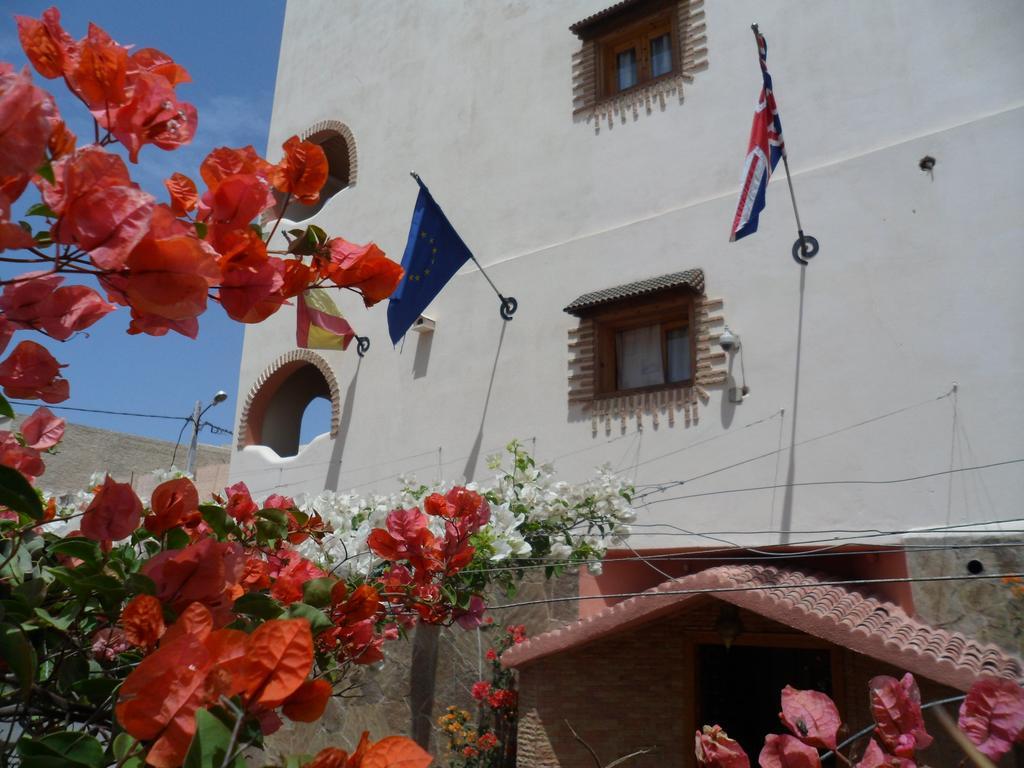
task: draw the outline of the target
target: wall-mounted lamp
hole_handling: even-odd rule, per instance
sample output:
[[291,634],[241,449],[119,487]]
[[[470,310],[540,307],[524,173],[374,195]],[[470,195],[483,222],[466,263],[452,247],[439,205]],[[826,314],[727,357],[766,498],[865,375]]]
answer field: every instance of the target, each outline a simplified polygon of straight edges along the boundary
[[726,603],[722,603],[719,609],[719,613],[715,625],[715,629],[719,634],[724,646],[729,649],[743,630],[743,626],[739,614],[739,609],[734,605]]
[[728,326],[725,326],[718,340],[719,345],[723,351],[730,356],[734,354],[739,353],[742,383],[740,387],[730,387],[728,395],[729,401],[733,403],[742,403],[745,397],[749,394],[750,390],[745,381],[745,369],[743,357],[741,350],[741,340],[739,335],[734,333]]
[[436,325],[434,320],[424,315],[420,315],[413,323],[411,330],[419,334],[432,333],[435,329]]

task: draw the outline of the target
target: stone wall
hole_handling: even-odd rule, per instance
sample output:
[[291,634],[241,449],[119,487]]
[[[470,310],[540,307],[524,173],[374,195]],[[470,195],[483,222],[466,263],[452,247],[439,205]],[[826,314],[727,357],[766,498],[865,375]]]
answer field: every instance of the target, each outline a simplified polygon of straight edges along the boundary
[[[368,730],[374,740],[386,735],[411,733],[410,677],[414,642],[412,636],[385,644],[386,661],[376,667],[357,667],[349,678],[351,685],[346,697],[333,699],[322,721],[307,725],[287,721],[278,733],[269,738],[264,759],[269,763],[283,755],[302,753],[311,754],[328,745],[350,749],[357,743],[362,731]],[[435,722],[453,704],[474,712],[476,705],[470,694],[472,684],[482,677],[489,680],[489,663],[484,658],[485,651],[506,625],[523,624],[531,636],[559,627],[576,618],[577,603],[570,600],[491,611],[494,620],[493,629],[469,632],[457,626],[442,629],[439,634],[435,697],[430,719],[432,731],[431,752],[438,757],[438,766],[447,764],[443,758],[444,742]],[[523,582],[514,598],[492,598],[489,603],[515,603],[564,597],[572,598],[578,594],[578,576],[570,573],[546,582],[539,572],[533,572]]]

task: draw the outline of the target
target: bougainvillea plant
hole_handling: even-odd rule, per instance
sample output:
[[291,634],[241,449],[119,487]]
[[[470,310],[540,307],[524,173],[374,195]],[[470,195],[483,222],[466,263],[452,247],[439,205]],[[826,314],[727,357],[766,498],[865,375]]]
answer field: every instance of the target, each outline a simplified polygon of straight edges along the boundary
[[[767,735],[758,759],[759,768],[821,768],[824,757],[832,756],[842,764],[856,768],[917,768],[917,753],[932,744],[934,738],[926,731],[919,689],[912,675],[907,673],[900,679],[885,675],[874,677],[869,683],[869,703],[874,725],[840,743],[839,734],[842,723],[837,706],[826,694],[811,690],[797,690],[788,686],[782,691],[780,720],[790,733]],[[1011,680],[983,677],[974,684],[960,705],[958,729],[983,757],[996,763],[1017,744],[1024,743],[1024,688]],[[750,759],[739,744],[730,738],[720,726],[705,726],[695,736],[695,754],[700,768],[750,768]],[[845,751],[864,738],[868,738],[857,761]]]
[[451,705],[437,723],[446,739],[450,766],[454,768],[515,768],[517,759],[518,695],[516,689],[514,671],[501,667],[500,658],[503,651],[526,640],[525,626],[521,625],[507,626],[496,646],[487,648],[486,657],[490,665],[490,680],[479,680],[472,686],[472,696],[478,703],[478,711],[475,725],[471,724],[469,711]]
[[[130,486],[107,477],[88,492],[84,509],[62,510],[33,486],[45,470],[44,454],[60,442],[65,424],[43,406],[22,423],[20,431],[0,433],[0,762],[27,766],[241,766],[246,747],[257,746],[286,719],[303,722],[317,721],[348,666],[373,660],[389,618],[373,587],[343,582],[322,572],[295,551],[293,544],[318,533],[319,521],[278,496],[259,506],[240,488],[204,505],[187,477],[166,481],[144,503]],[[93,117],[92,141],[81,142],[65,125],[51,94],[36,84],[31,73],[0,62],[0,253],[7,270],[0,277],[0,355],[18,332],[65,341],[122,305],[130,311],[129,333],[160,336],[172,331],[195,338],[199,319],[212,300],[239,323],[260,322],[308,287],[328,285],[354,290],[369,306],[391,295],[402,269],[372,244],[358,247],[312,226],[287,232],[280,247],[270,245],[290,201],[315,202],[327,177],[327,158],[317,145],[293,137],[284,143],[282,160],[271,164],[250,147],[214,149],[198,169],[202,186],[179,172],[165,181],[167,196],[162,202],[133,182],[129,168],[151,149],[172,150],[192,140],[197,126],[197,110],[177,97],[176,87],[190,78],[185,69],[157,49],[123,47],[94,23],[78,41],[64,31],[56,8],[37,18],[17,17],[19,41],[38,76],[63,83]],[[43,344],[24,338],[0,363],[0,413],[13,417],[7,397],[60,403],[71,393],[61,365]],[[432,759],[404,736],[371,741],[366,734],[350,755],[338,747],[290,759],[289,764],[339,768],[425,767]],[[11,221],[12,205],[32,186],[39,196],[22,221]]]

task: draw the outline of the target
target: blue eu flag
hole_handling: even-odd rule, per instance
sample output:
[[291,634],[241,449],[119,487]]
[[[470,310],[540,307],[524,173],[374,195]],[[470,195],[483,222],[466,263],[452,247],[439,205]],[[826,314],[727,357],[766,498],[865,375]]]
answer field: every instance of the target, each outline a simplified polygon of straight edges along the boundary
[[394,345],[398,342],[456,272],[472,255],[420,179],[416,177],[420,189],[413,215],[406,248],[401,264],[404,270],[404,275],[398,287],[391,297],[387,313],[390,337]]

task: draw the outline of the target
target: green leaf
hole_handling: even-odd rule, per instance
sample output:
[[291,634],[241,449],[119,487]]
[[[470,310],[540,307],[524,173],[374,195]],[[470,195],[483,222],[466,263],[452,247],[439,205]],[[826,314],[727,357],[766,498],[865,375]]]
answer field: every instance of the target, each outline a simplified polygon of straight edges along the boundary
[[267,545],[274,541],[284,539],[287,534],[287,527],[267,520],[256,520],[257,543],[261,545]]
[[33,578],[25,581],[17,586],[13,590],[13,595],[24,602],[30,608],[41,605],[45,597],[47,586],[46,582],[40,578]]
[[128,576],[125,582],[125,585],[131,593],[136,595],[141,594],[155,595],[156,591],[156,587],[155,583],[151,578],[140,573],[135,573]]
[[73,619],[71,616],[54,616],[44,609],[36,606],[35,611],[36,617],[40,619],[43,623],[61,631],[66,631],[71,624]]
[[34,682],[38,661],[35,649],[24,632],[18,627],[3,624],[0,628],[0,656],[15,675],[20,685],[22,693],[27,696]]
[[236,599],[233,605],[233,611],[237,614],[241,614],[255,618],[268,620],[277,618],[281,614],[283,609],[281,605],[267,594],[254,592],[243,595]]
[[35,520],[41,520],[44,515],[43,505],[36,491],[18,471],[6,466],[0,465],[0,504],[18,512],[26,514]]
[[25,214],[28,216],[42,216],[48,218],[58,218],[57,214],[47,205],[43,202],[39,202],[29,207]]
[[205,222],[198,222],[193,223],[197,234],[200,239],[205,239],[208,231],[208,226]]
[[52,233],[48,230],[41,230],[34,235],[34,239],[37,245],[38,246],[45,247],[51,245],[53,242]]
[[338,580],[338,578],[328,576],[312,579],[303,584],[303,601],[308,604],[320,608],[329,606],[331,602],[331,590]]
[[225,508],[215,504],[201,504],[199,508],[202,518],[211,528],[218,537],[222,538],[227,535],[229,527],[229,520]]
[[315,238],[316,242],[322,244],[326,242],[328,238],[327,234],[323,229],[316,225],[309,225],[308,232]]
[[79,732],[64,731],[50,734],[38,739],[23,737],[18,743],[18,752],[21,757],[21,765],[25,768],[48,768],[52,766],[80,766],[86,768],[102,768],[105,764],[103,747],[97,739],[87,734]]
[[74,537],[58,541],[48,546],[48,551],[53,554],[77,558],[87,563],[94,565],[100,562],[102,556],[99,543],[83,537]]
[[168,549],[182,549],[188,546],[191,542],[189,535],[182,528],[174,528],[167,532],[166,537],[166,545]]
[[307,604],[300,602],[289,604],[285,612],[287,618],[306,618],[310,623],[313,634],[316,635],[325,630],[330,628],[334,625],[327,616],[321,611]]
[[11,419],[15,418],[15,414],[8,400],[0,393],[0,415]]
[[112,677],[100,676],[95,676],[75,681],[71,686],[73,691],[80,695],[85,697],[98,706],[108,700],[121,681]]
[[55,176],[51,164],[48,161],[37,169],[37,173],[52,184],[55,183]]
[[273,508],[268,508],[257,511],[256,516],[260,517],[286,527],[288,523],[288,516],[285,511]]
[[233,748],[230,729],[219,718],[202,708],[196,714],[196,731],[183,764],[183,768],[220,768],[224,765],[237,766],[245,766],[244,760],[240,755],[230,762],[224,763]]

